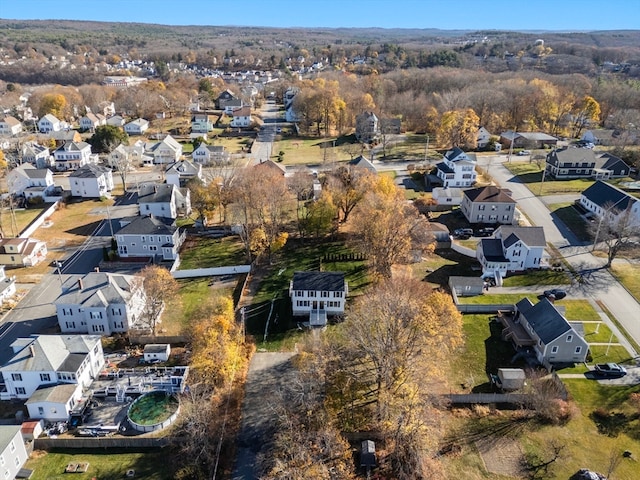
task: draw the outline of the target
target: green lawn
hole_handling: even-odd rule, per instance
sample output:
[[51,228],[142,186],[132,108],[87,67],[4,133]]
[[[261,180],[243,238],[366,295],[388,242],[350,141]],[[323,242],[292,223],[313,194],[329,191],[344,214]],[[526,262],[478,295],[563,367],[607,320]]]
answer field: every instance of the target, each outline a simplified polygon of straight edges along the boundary
[[449,249],[439,249],[427,257],[424,261],[417,263],[411,265],[413,273],[417,278],[423,279],[436,287],[444,286],[448,285],[449,276],[480,276],[479,264],[476,260],[458,253]]
[[565,307],[565,317],[571,321],[597,321],[601,319],[597,312],[587,300],[564,299],[556,302],[557,304]]
[[347,151],[339,145],[340,139],[333,137],[322,138],[314,137],[285,137],[274,142],[272,152],[272,159],[276,159],[280,151],[284,152],[283,165],[321,164],[325,162],[346,161],[352,159]]
[[[172,480],[173,476],[167,460],[167,452],[123,453],[110,450],[71,450],[67,451],[62,450],[50,452],[28,461],[24,467],[35,471],[30,480],[67,480],[71,477],[78,480],[101,479],[124,479],[128,470],[135,470],[135,479],[158,480]],[[64,473],[66,466],[70,463],[85,463],[89,462],[89,467],[86,473]]]
[[459,304],[515,304],[523,298],[528,297],[534,304],[538,302],[536,296],[532,294],[522,294],[502,293],[498,294],[490,293],[484,293],[486,294],[469,297],[459,297]]
[[14,209],[13,215],[15,219],[15,225],[13,221],[11,213],[9,209],[3,208],[0,213],[0,216],[5,233],[5,235],[12,237],[16,237],[34,220],[42,213],[43,209],[41,208],[32,207],[27,209]]
[[589,225],[583,218],[575,208],[572,203],[561,203],[559,204],[552,204],[548,206],[550,212],[558,216],[563,223],[573,232],[580,241],[590,241],[592,238],[588,231]]
[[[615,345],[610,346],[598,345],[595,346],[591,345],[590,348],[592,360],[593,363],[605,363],[607,362],[624,363],[634,360],[630,356],[628,352],[623,346]],[[615,336],[613,341],[615,342]]]
[[534,163],[504,163],[511,173],[518,176],[522,182],[526,184],[533,194],[542,196],[549,195],[569,193],[580,193],[593,184],[595,180],[587,179],[563,180],[554,180],[545,176],[544,182],[542,182],[542,170]]
[[610,270],[613,274],[625,287],[634,297],[638,301],[640,301],[640,266],[628,263],[614,262]]
[[519,287],[540,285],[542,287],[546,285],[562,285],[571,283],[571,277],[565,272],[561,272],[549,270],[537,270],[520,274],[510,275],[503,280],[503,287]]
[[246,264],[246,256],[244,250],[243,244],[237,236],[230,236],[218,239],[214,239],[205,237],[197,237],[189,238],[185,243],[180,254],[181,259],[180,270],[185,270],[199,268],[205,268]]
[[584,338],[587,342],[592,343],[601,343],[608,342],[612,337],[612,342],[618,342],[617,336],[613,335],[613,337],[610,335],[612,334],[611,329],[604,323],[601,322],[597,323],[583,323],[585,334]]

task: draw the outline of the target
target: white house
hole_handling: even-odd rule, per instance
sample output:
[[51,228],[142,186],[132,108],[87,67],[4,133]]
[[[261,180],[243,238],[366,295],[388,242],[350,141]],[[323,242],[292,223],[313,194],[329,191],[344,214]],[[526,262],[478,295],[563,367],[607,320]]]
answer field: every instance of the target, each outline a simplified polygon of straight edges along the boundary
[[55,302],[58,321],[62,332],[87,333],[101,335],[108,335],[119,332],[126,332],[139,321],[144,305],[144,292],[136,276],[101,272],[91,272],[80,277],[76,276],[69,278],[63,283],[62,292]]
[[191,211],[190,193],[188,189],[181,189],[172,184],[164,184],[146,183],[139,186],[138,202],[140,215],[152,215],[157,217],[170,218],[175,219],[179,216],[189,215]]
[[45,134],[56,131],[60,131],[64,128],[64,124],[56,117],[52,114],[47,114],[38,120],[38,128],[39,132]]
[[29,418],[42,420],[48,422],[57,422],[68,421],[72,410],[82,397],[83,386],[79,384],[59,384],[61,385],[43,386],[39,387],[30,397],[25,403],[29,414]]
[[86,131],[94,131],[99,126],[106,125],[106,117],[99,113],[95,114],[90,112],[88,112],[85,116],[81,117],[79,123],[80,129]]
[[171,349],[170,344],[147,344],[144,348],[143,353],[143,357],[144,361],[148,363],[157,361],[164,362],[168,361],[169,359]]
[[119,127],[124,127],[124,126],[126,122],[124,118],[122,116],[118,115],[114,115],[109,117],[106,119],[106,125],[114,126]]
[[611,224],[615,224],[621,220],[624,216],[629,215],[627,225],[640,225],[640,201],[633,196],[615,186],[601,180],[598,180],[593,184],[582,192],[579,203],[587,210],[600,218],[607,217]]
[[463,190],[459,188],[434,187],[432,190],[432,197],[434,201],[437,205],[443,205],[456,206],[461,205],[463,197]]
[[310,326],[315,327],[326,325],[329,316],[340,315],[344,313],[348,288],[344,272],[295,272],[290,284],[289,293],[292,302],[293,316],[308,316]]
[[476,171],[475,173],[476,160],[467,154],[458,147],[454,148],[446,152],[443,157],[443,161],[436,165],[438,178],[442,181],[443,187],[457,187],[459,188],[472,186],[476,181]]
[[380,131],[379,118],[372,112],[364,112],[356,116],[356,120],[355,135],[357,140],[364,143],[370,143],[379,137]]
[[65,142],[63,145],[56,149],[53,153],[55,161],[55,166],[56,170],[61,171],[75,170],[87,164],[97,162],[97,155],[93,156],[91,152],[91,146],[85,142]]
[[139,140],[132,145],[125,145],[121,144],[111,151],[107,157],[106,162],[109,167],[114,169],[118,169],[126,166],[129,167],[147,165],[153,165],[153,156],[146,154],[145,142]]
[[10,136],[14,136],[22,132],[22,123],[13,116],[6,116],[0,119],[0,135]]
[[165,170],[165,175],[166,183],[175,185],[179,187],[185,186],[188,181],[195,178],[203,180],[202,169],[202,165],[198,163],[193,163],[186,160],[181,160],[174,163]]
[[0,264],[0,305],[13,296],[16,292],[16,276],[7,277],[5,271],[5,266]]
[[46,168],[53,167],[55,164],[51,155],[48,147],[43,146],[33,142],[26,142],[22,148],[22,163],[29,163],[33,165],[37,168]]
[[89,164],[81,167],[69,175],[69,180],[72,196],[76,196],[84,198],[97,198],[109,196],[114,187],[113,177],[111,169],[100,165]]
[[39,169],[28,163],[25,163],[10,171],[7,177],[7,185],[10,193],[17,195],[24,195],[27,200],[37,197],[44,199],[55,189],[54,183],[53,174],[48,168]]
[[202,142],[192,153],[192,158],[194,162],[203,165],[218,164],[227,163],[229,160],[229,155],[225,150],[224,146],[208,145]]
[[230,126],[236,128],[240,128],[249,127],[251,124],[251,107],[247,105],[237,108],[232,111],[232,118]]
[[484,127],[480,126],[477,132],[476,137],[477,147],[480,149],[485,148],[489,143],[491,139],[491,135],[489,131]]
[[493,238],[482,239],[477,245],[476,256],[483,268],[483,275],[493,275],[499,281],[506,276],[508,272],[515,272],[541,268],[544,264],[543,258],[545,253],[546,243],[543,227],[532,226],[524,227],[502,225],[495,232]]
[[203,133],[205,134],[212,131],[214,127],[213,121],[213,117],[207,114],[202,114],[198,113],[191,116],[191,129],[193,133]]
[[51,386],[61,384],[70,384],[88,387],[94,378],[98,376],[104,365],[104,357],[101,342],[101,337],[96,335],[35,335],[27,338],[19,338],[11,344],[13,356],[6,364],[0,367],[5,383],[5,390],[0,393],[0,399],[4,400],[13,399],[28,399],[40,386]]
[[0,265],[15,267],[30,267],[36,265],[45,259],[48,253],[46,243],[42,241],[25,237],[17,237],[15,238],[0,238]]
[[182,155],[182,145],[174,139],[171,135],[167,135],[163,140],[152,145],[148,152],[149,154],[153,156],[153,164],[170,164],[178,161]]
[[124,125],[125,132],[129,135],[143,135],[147,131],[149,127],[149,123],[146,119],[138,118]]
[[20,471],[27,461],[29,456],[27,453],[24,440],[22,436],[20,425],[0,425],[0,478],[10,480],[15,479]]
[[165,261],[177,259],[179,251],[185,239],[185,232],[177,227],[172,218],[161,218],[149,215],[120,220],[122,227],[116,234],[119,257],[148,257],[152,256]]

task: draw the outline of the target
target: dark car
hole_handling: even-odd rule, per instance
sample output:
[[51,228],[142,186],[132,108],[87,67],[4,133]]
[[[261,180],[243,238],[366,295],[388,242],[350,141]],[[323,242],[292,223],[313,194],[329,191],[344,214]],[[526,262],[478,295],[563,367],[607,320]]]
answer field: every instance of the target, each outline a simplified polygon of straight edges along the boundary
[[544,297],[549,298],[553,297],[556,300],[560,300],[566,297],[568,293],[564,290],[560,289],[550,289],[552,290],[547,290],[543,292]]
[[604,377],[620,377],[625,376],[627,372],[625,368],[615,363],[603,363],[599,364],[596,364],[594,372],[598,375]]
[[486,227],[480,229],[476,231],[476,236],[479,237],[487,237],[491,236],[494,232],[495,228],[490,227]]

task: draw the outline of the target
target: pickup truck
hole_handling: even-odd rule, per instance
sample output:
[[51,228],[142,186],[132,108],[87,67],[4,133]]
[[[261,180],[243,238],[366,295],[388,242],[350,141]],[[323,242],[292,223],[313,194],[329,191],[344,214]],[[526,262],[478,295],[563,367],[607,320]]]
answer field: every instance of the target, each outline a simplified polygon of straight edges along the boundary
[[625,368],[615,363],[601,363],[595,365],[594,371],[597,375],[605,377],[620,377],[625,376],[627,372]]

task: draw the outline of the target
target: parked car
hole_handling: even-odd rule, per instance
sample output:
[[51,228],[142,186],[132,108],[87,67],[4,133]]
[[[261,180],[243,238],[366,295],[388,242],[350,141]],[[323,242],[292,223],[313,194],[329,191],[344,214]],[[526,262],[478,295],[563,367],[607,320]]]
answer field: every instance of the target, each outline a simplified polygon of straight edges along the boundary
[[454,231],[454,235],[459,238],[465,237],[468,238],[474,234],[473,229],[469,228],[459,228],[461,229],[457,229]]
[[486,227],[478,230],[477,229],[476,236],[479,237],[487,237],[491,236],[494,232],[496,228],[490,227]]
[[548,298],[552,297],[557,300],[561,300],[567,296],[567,292],[565,290],[559,289],[550,289],[552,290],[547,290],[543,292],[544,297]]
[[531,155],[531,151],[529,150],[522,150],[517,153],[518,156],[522,156]]
[[615,363],[601,363],[595,365],[595,373],[600,376],[607,377],[621,377],[627,374],[626,369],[622,366]]

